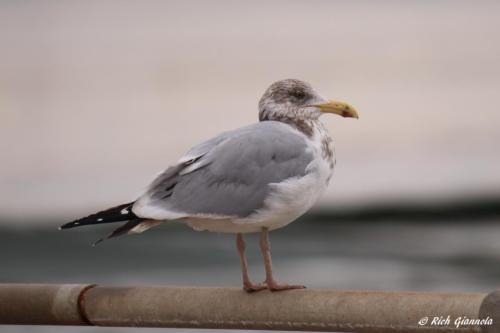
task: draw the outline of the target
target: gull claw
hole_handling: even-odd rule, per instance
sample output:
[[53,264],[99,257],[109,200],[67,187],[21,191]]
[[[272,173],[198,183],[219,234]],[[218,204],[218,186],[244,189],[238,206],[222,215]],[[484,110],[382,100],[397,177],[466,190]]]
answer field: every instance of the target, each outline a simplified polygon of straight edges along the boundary
[[243,288],[247,293],[251,293],[256,292],[267,289],[268,288],[266,283],[253,283],[249,282],[244,284]]
[[272,281],[267,283],[268,288],[271,292],[288,290],[299,289],[305,289],[306,287],[307,286],[302,285],[298,285],[280,284],[276,283],[278,282]]
[[274,281],[270,282],[254,283],[249,282],[244,284],[243,288],[247,293],[251,293],[260,291],[268,289],[268,290],[272,292],[289,290],[298,289],[304,289],[307,287],[303,285],[300,285],[280,284]]

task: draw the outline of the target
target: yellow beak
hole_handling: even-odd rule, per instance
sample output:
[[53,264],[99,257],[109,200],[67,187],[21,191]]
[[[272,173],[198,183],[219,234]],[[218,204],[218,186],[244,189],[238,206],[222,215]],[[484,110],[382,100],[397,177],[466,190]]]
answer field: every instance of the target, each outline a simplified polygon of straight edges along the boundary
[[318,108],[319,108],[321,112],[326,113],[333,113],[339,115],[343,117],[350,117],[358,119],[359,117],[357,112],[353,107],[346,103],[335,101],[330,101],[328,102],[323,104],[311,105]]

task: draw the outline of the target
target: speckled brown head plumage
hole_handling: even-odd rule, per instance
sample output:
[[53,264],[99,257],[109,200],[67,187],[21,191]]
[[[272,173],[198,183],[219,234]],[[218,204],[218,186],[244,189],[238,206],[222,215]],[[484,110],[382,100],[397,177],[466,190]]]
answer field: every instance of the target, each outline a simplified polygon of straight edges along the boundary
[[309,83],[295,79],[285,79],[274,83],[266,90],[259,102],[259,121],[267,121],[271,120],[284,122],[294,126],[309,137],[313,135],[313,122],[317,120],[323,113],[334,113],[346,117],[353,117],[358,118],[356,110],[347,104],[340,102],[328,101],[315,91]]
[[278,120],[284,117],[309,118],[314,119],[318,118],[320,114],[319,110],[310,106],[314,104],[318,104],[327,101],[314,91],[312,87],[308,83],[294,79],[285,79],[274,83],[266,90],[259,102],[259,120]]
[[309,83],[295,79],[285,79],[274,83],[266,90],[259,102],[259,120],[278,120],[284,116],[295,118],[316,120],[323,113],[334,113],[346,117],[351,117],[358,118],[356,110],[346,103],[332,101],[328,101],[315,91]]

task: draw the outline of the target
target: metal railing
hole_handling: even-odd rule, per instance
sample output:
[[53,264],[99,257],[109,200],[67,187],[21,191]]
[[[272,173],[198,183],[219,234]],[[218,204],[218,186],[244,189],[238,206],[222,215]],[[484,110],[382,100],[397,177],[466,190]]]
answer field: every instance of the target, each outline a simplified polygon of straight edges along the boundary
[[500,292],[486,293],[439,293],[405,292],[351,291],[325,289],[305,289],[271,293],[266,291],[248,294],[239,289],[222,288],[168,287],[111,287],[88,285],[0,284],[0,324],[41,325],[83,325],[188,328],[253,329],[304,331],[367,332],[500,332]]

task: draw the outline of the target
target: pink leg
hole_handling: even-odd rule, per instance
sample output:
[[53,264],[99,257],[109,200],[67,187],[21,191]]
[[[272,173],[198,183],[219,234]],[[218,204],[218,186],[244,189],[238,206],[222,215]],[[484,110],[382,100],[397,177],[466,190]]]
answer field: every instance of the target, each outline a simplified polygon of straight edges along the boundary
[[264,284],[253,284],[250,280],[248,272],[248,265],[245,253],[246,245],[242,234],[238,232],[236,242],[239,255],[241,263],[243,279],[243,289],[248,292],[253,292],[263,290],[268,287]]
[[302,289],[306,287],[302,285],[297,285],[279,284],[274,280],[272,268],[272,261],[271,257],[269,237],[268,236],[269,232],[268,228],[262,228],[260,244],[261,249],[264,260],[266,273],[266,280],[267,288],[271,291],[277,291],[295,289]]

